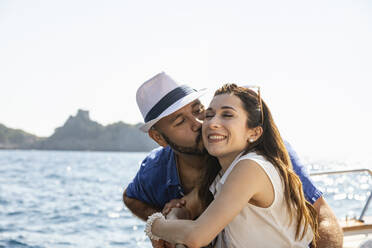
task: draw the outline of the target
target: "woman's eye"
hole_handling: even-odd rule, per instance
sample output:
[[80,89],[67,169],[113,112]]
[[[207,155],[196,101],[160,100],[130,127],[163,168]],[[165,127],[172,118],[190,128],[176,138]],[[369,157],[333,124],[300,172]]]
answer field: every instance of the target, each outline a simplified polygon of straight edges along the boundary
[[223,117],[229,117],[227,118],[232,117],[234,116],[231,114],[223,114]]
[[204,118],[209,119],[211,118],[215,115],[208,114],[204,116],[206,117]]

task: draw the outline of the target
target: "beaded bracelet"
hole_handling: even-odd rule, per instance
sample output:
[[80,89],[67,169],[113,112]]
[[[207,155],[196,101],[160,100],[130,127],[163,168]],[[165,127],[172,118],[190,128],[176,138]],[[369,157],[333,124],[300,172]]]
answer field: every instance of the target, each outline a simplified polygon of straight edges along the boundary
[[153,222],[157,219],[165,219],[164,215],[160,212],[157,212],[148,217],[148,218],[146,222],[146,226],[144,231],[149,238],[153,240],[157,241],[161,238],[153,234],[151,230]]

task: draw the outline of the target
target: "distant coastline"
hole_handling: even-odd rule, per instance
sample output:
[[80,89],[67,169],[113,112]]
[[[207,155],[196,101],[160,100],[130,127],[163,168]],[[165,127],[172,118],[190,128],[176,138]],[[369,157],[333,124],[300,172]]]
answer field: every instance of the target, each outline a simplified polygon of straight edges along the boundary
[[89,115],[89,111],[79,109],[76,115],[69,117],[63,126],[56,128],[53,134],[48,137],[39,137],[19,129],[12,129],[0,123],[0,149],[45,150],[80,151],[114,151],[137,152],[144,152],[149,151],[158,146],[155,142],[150,139],[146,133],[141,132],[138,128],[140,124],[132,125],[121,122],[114,123],[104,126],[90,119]]

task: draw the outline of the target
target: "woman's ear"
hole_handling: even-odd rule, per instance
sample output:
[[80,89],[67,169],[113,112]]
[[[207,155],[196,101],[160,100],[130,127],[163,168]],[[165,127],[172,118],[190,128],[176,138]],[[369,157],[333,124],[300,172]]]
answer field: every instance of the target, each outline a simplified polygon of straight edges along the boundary
[[166,147],[168,144],[163,137],[161,133],[157,130],[153,128],[151,128],[148,132],[149,136],[158,144],[163,147]]
[[257,126],[259,127],[254,128],[257,139],[256,140],[260,138],[261,137],[263,133],[263,129],[262,126]]
[[248,139],[249,142],[252,143],[256,141],[261,137],[263,132],[263,128],[261,126],[257,126],[257,127],[251,129],[250,132]]

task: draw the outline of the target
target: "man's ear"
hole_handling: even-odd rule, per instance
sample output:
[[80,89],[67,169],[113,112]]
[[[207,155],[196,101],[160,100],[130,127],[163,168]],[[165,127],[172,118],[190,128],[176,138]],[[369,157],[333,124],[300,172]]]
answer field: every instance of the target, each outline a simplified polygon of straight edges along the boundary
[[155,129],[151,128],[148,132],[148,135],[158,144],[163,147],[166,147],[168,145],[166,141],[164,139],[160,132]]

